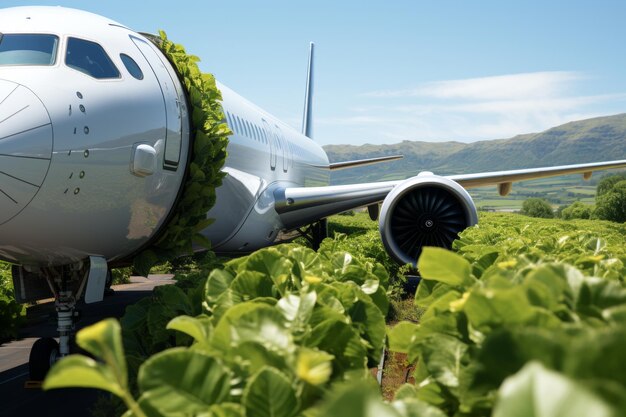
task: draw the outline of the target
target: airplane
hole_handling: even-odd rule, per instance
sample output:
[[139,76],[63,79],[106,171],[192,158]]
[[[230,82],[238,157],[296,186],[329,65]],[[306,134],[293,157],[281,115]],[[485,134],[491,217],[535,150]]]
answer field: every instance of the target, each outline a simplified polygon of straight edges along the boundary
[[[31,379],[41,380],[55,360],[69,354],[77,301],[82,297],[86,303],[102,301],[110,266],[124,265],[161,235],[179,201],[193,147],[189,106],[184,87],[175,70],[150,35],[139,33],[107,18],[80,10],[58,7],[15,7],[0,10],[0,259],[15,264],[12,270],[16,299],[22,303],[55,296],[59,339],[41,338],[33,345],[29,360]],[[593,171],[626,167],[626,160],[531,169],[446,176],[421,171],[407,180],[329,186],[330,171],[392,160],[397,156],[333,163],[313,138],[313,44],[310,48],[302,132],[291,127],[218,82],[225,120],[231,130],[223,172],[227,174],[217,192],[216,204],[205,216],[217,220],[201,231],[216,252],[247,253],[276,243],[284,233],[308,227],[315,244],[326,236],[325,219],[330,215],[365,206],[373,219],[378,219],[382,241],[389,254],[400,263],[415,263],[423,245],[449,247],[460,231],[478,222],[477,209],[466,188],[493,185],[505,196],[515,181],[577,173],[588,179]]]

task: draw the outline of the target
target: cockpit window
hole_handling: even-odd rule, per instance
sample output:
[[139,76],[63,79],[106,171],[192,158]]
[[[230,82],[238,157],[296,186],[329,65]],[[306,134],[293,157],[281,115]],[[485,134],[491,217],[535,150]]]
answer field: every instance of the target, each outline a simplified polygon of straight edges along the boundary
[[47,34],[2,34],[0,37],[0,65],[30,65],[49,66],[54,64],[56,60],[56,54],[59,37]]
[[75,69],[91,76],[97,79],[103,79],[120,78],[120,73],[102,47],[97,43],[81,39],[69,37],[68,40],[65,62],[68,67]]
[[128,71],[133,77],[139,80],[142,80],[144,76],[142,71],[136,62],[129,56],[125,54],[120,54],[120,58]]

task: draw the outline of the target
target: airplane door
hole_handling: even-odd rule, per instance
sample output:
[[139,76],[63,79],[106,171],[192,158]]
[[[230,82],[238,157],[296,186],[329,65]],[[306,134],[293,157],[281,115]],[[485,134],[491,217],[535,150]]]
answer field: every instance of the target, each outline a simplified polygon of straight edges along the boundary
[[131,38],[142,54],[153,71],[161,88],[164,100],[166,115],[166,127],[165,148],[163,165],[163,169],[176,170],[179,164],[182,144],[182,127],[181,104],[178,99],[176,88],[169,72],[165,66],[161,58],[148,42],[136,37],[131,36]]
[[289,155],[289,151],[288,144],[279,126],[275,125],[276,131],[276,137],[277,137],[281,147],[283,172],[288,172]]
[[275,170],[277,162],[276,147],[276,141],[275,136],[268,122],[264,119],[262,119],[263,128],[266,134],[270,147],[270,166],[272,170]]

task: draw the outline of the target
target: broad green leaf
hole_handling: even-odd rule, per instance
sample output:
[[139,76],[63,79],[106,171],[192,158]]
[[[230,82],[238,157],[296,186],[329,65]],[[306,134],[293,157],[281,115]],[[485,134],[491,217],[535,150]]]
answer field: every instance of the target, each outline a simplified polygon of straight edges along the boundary
[[100,364],[90,358],[80,355],[72,355],[64,358],[52,367],[47,375],[43,385],[44,390],[60,388],[78,387],[87,388],[94,388],[107,391],[119,397],[123,397],[127,388],[119,382],[111,369],[106,365]]
[[392,328],[387,331],[389,343],[389,349],[392,351],[404,353],[408,353],[410,346],[414,343],[416,332],[419,326],[414,323],[404,321],[397,324]]
[[258,342],[270,350],[284,353],[293,347],[292,337],[286,326],[285,319],[281,313],[275,308],[266,304],[251,302],[245,302],[231,307],[220,320],[215,328],[214,335],[211,342],[213,347],[225,352],[241,343],[251,341]]
[[415,306],[423,308],[427,308],[435,301],[443,296],[451,290],[450,286],[441,282],[428,280],[420,280],[415,296]]
[[381,351],[383,347],[386,335],[386,328],[385,319],[381,312],[366,294],[357,294],[358,300],[349,308],[348,313],[354,327],[358,329],[362,338],[369,342],[368,352],[369,366],[376,366],[380,359]]
[[341,387],[328,398],[320,411],[319,415],[326,417],[402,417],[402,415],[388,404],[383,402],[379,392],[373,379],[369,381],[362,381]]
[[325,383],[329,380],[332,373],[332,361],[334,356],[322,351],[314,349],[301,348],[298,352],[296,364],[296,375],[302,380],[313,385],[320,385]]
[[545,368],[540,363],[532,362],[523,368],[520,372],[504,381],[498,393],[498,398],[493,413],[493,417],[568,417],[579,416],[610,417],[615,416],[614,412],[607,403],[585,388],[565,376]]
[[277,307],[282,313],[295,331],[302,331],[311,318],[318,294],[314,291],[309,292],[304,292],[299,296],[292,294],[287,294],[277,302]]
[[323,322],[316,326],[306,340],[305,345],[311,347],[316,347],[334,356],[333,366],[333,370],[339,374],[341,374],[350,369],[360,369],[365,367],[367,351],[358,334],[352,326],[346,323],[330,319]]
[[394,394],[394,401],[401,400],[417,398],[417,394],[420,389],[413,384],[405,383],[396,390]]
[[240,268],[245,265],[246,270],[258,272],[266,275],[272,279],[277,288],[282,290],[290,276],[293,263],[282,255],[279,251],[274,248],[266,248],[250,254],[245,262]]
[[470,294],[463,306],[463,310],[472,326],[480,330],[500,326],[506,324],[520,324],[529,323],[535,316],[535,311],[532,305],[530,304],[522,287],[515,287],[510,289],[494,289],[490,288],[480,289],[474,289]]
[[296,392],[288,378],[276,369],[267,367],[261,370],[250,379],[247,384],[242,399],[242,403],[246,410],[246,417],[290,417],[295,416],[299,408],[299,404]]
[[267,366],[270,366],[279,369],[288,369],[292,366],[293,358],[290,354],[282,351],[271,350],[262,344],[256,341],[245,341],[230,349],[224,356],[229,363],[234,363],[243,370],[246,375],[252,374]]
[[566,349],[570,343],[570,339],[563,330],[524,326],[496,330],[487,335],[477,356],[476,360],[480,366],[480,371],[477,376],[477,383],[490,386],[495,389],[501,384],[503,380],[517,372],[527,363],[534,360],[555,369],[562,369],[563,363],[566,359]]
[[274,284],[271,278],[265,274],[250,270],[239,272],[230,285],[230,289],[235,293],[239,294],[243,301],[247,301],[259,297],[271,297],[275,296],[275,291],[272,289]]
[[116,319],[106,319],[82,329],[76,335],[76,341],[79,346],[96,357],[103,360],[114,376],[116,383],[123,387],[127,387],[127,367],[122,343],[121,330],[119,323]]
[[433,247],[424,247],[418,262],[418,269],[423,279],[437,281],[456,286],[467,286],[472,284],[469,262],[459,255],[445,249]]
[[235,276],[228,271],[219,269],[214,269],[210,274],[205,285],[206,298],[210,308],[217,302],[218,297],[226,291],[230,286]]
[[178,415],[182,416],[200,412],[206,410],[208,406],[226,401],[229,397],[231,372],[216,359],[200,351],[181,348],[173,348],[157,354],[148,359],[140,369],[138,377],[138,385],[143,394],[151,393],[147,401],[154,407],[160,410],[165,414],[174,416]]
[[405,398],[407,399],[393,401],[391,404],[396,411],[403,417],[446,417],[446,414],[439,409],[427,403],[416,398]]
[[202,319],[184,315],[173,318],[167,325],[167,330],[176,330],[184,333],[192,337],[197,343],[207,343],[212,331],[212,327],[210,321],[206,320],[209,318]]
[[451,336],[440,334],[433,334],[425,339],[422,348],[422,353],[426,366],[434,379],[443,385],[452,388],[456,388],[460,386],[462,382],[463,368],[467,365],[469,358],[467,355],[468,345]]
[[223,403],[210,406],[208,411],[198,414],[193,417],[246,417],[245,409],[242,405],[235,403]]

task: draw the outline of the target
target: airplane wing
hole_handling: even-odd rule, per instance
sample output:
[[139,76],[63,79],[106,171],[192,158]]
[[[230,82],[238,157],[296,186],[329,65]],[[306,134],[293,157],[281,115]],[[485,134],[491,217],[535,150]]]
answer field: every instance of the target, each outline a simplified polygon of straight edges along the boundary
[[[328,216],[352,209],[379,203],[383,201],[389,192],[395,187],[406,180],[392,181],[317,187],[297,187],[279,188],[274,192],[275,202],[275,209],[286,226],[293,228],[302,226]],[[454,175],[442,177],[460,184],[463,188],[472,188],[490,185],[497,185],[501,195],[506,195],[510,191],[512,182],[571,174],[582,173],[585,179],[590,179],[592,171],[620,168],[626,168],[626,160],[569,165],[550,167]]]

